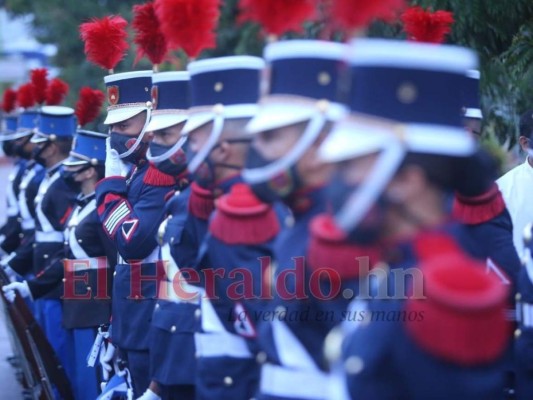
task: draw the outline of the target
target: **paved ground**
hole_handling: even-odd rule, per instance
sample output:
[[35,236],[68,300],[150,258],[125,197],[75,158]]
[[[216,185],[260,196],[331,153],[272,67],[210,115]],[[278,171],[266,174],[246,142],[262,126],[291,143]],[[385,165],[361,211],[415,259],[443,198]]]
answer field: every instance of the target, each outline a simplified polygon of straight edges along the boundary
[[[3,310],[0,310],[0,399],[13,400],[22,400],[21,388],[16,379],[13,369],[6,360],[12,353],[10,342],[6,328]],[[0,221],[5,221],[5,191],[7,180],[7,176],[11,167],[4,163],[0,163]]]

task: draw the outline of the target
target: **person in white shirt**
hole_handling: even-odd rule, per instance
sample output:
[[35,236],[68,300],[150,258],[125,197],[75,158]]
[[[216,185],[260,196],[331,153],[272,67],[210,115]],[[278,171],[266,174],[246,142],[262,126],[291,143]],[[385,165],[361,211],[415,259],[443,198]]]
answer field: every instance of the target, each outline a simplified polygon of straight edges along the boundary
[[513,241],[519,256],[524,255],[523,231],[527,224],[533,222],[533,133],[533,109],[530,109],[520,117],[520,132],[519,143],[521,148],[527,155],[525,162],[519,165],[498,179],[497,183],[503,196],[513,224]]

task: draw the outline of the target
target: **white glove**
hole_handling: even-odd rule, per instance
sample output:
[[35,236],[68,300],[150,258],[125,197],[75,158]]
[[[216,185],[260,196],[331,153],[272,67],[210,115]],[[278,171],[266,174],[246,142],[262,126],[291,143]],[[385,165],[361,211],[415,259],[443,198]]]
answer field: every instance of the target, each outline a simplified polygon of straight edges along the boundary
[[22,297],[31,297],[31,292],[26,281],[22,282],[14,282],[2,287],[5,296],[9,302],[13,303],[15,299],[17,290]]
[[111,148],[110,138],[106,138],[106,150],[105,173],[105,177],[118,176],[126,177],[128,170],[128,166],[121,160],[117,151]]
[[138,397],[137,400],[161,400],[161,397],[148,388],[141,397]]
[[115,346],[108,342],[107,346],[103,345],[101,349],[100,354],[99,360],[102,367],[103,379],[104,381],[108,381],[110,377],[110,374],[113,370],[113,364],[114,366],[113,360],[115,352]]

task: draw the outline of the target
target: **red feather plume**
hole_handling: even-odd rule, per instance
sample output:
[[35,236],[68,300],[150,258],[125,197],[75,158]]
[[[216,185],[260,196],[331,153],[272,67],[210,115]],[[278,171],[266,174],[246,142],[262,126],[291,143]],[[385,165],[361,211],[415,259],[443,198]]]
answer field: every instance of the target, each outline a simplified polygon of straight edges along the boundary
[[69,88],[67,83],[58,78],[54,78],[54,79],[50,81],[46,94],[46,105],[57,105],[61,103],[64,99],[68,92]]
[[75,114],[76,114],[78,120],[78,124],[82,126],[94,120],[98,115],[100,111],[105,100],[105,96],[103,92],[99,90],[94,90],[89,87],[81,87],[79,98],[76,104]]
[[217,25],[220,14],[220,0],[154,0],[155,11],[161,25],[161,30],[165,36],[170,48],[177,49],[183,49],[190,58],[196,58],[202,50],[209,48],[214,48],[216,44],[216,37],[214,31]]
[[3,93],[2,107],[3,111],[7,114],[8,114],[14,110],[16,105],[17,97],[17,91],[9,88]]
[[27,108],[32,108],[35,104],[35,95],[34,86],[31,82],[20,86],[17,93],[17,101],[20,107]]
[[389,22],[395,20],[398,11],[405,7],[405,0],[332,0],[330,13],[333,24],[344,30],[353,30],[367,27],[372,21],[377,19]]
[[124,58],[129,45],[127,41],[127,30],[126,32],[127,21],[123,18],[119,16],[107,16],[100,19],[93,19],[89,22],[80,25],[80,35],[85,44],[85,53],[90,61],[99,66],[110,71]]
[[259,23],[267,34],[279,36],[290,31],[294,31],[301,32],[303,23],[307,20],[311,20],[315,17],[317,6],[317,0],[240,0],[239,8],[241,13],[239,21],[251,21]]
[[30,76],[31,82],[34,86],[35,99],[38,104],[43,104],[46,99],[46,94],[48,83],[48,77],[47,79],[48,71],[46,68],[39,68],[37,69],[33,69]]
[[156,15],[153,2],[149,2],[143,5],[135,5],[133,8],[133,18],[132,25],[136,33],[134,40],[138,47],[137,47],[135,63],[137,63],[145,54],[154,65],[160,64],[164,59],[168,50],[167,40],[161,31],[161,27]]
[[443,43],[447,34],[451,32],[451,26],[454,21],[453,13],[446,11],[439,10],[433,13],[425,10],[418,6],[416,7],[411,7],[404,12],[401,18],[409,40],[432,43]]

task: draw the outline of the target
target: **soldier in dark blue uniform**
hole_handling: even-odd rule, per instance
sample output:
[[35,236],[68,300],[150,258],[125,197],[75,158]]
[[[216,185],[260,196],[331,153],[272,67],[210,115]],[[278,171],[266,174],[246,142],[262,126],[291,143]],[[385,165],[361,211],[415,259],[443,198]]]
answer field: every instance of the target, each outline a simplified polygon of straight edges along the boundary
[[[261,200],[268,202],[283,200],[294,216],[288,217],[278,237],[275,252],[276,269],[274,273],[276,296],[269,309],[275,313],[269,324],[262,324],[258,336],[262,351],[256,359],[262,365],[260,391],[260,398],[317,398],[326,387],[323,370],[325,364],[322,352],[323,342],[332,324],[319,318],[321,300],[310,291],[310,273],[305,263],[309,245],[310,222],[316,216],[326,211],[325,187],[330,171],[317,157],[317,149],[329,132],[333,122],[344,114],[345,108],[337,103],[338,78],[345,49],[345,45],[318,41],[288,41],[269,45],[265,50],[266,61],[270,64],[271,78],[269,94],[261,100],[259,112],[246,128],[254,137],[243,178]],[[303,379],[316,384],[294,384],[293,379]],[[292,313],[296,318],[285,318]]]
[[13,270],[27,270],[30,275],[29,266],[33,265],[33,245],[35,237],[35,220],[36,216],[34,202],[40,184],[45,175],[45,171],[44,167],[33,159],[32,154],[35,144],[30,142],[31,137],[37,127],[39,115],[37,111],[33,109],[26,109],[18,116],[16,132],[12,135],[15,139],[14,151],[22,158],[28,160],[21,179],[18,190],[17,203],[21,228],[20,244],[9,255],[2,259],[1,264],[12,277],[16,276]]
[[96,399],[99,388],[96,371],[87,367],[87,358],[96,336],[96,330],[100,325],[109,323],[111,311],[111,300],[112,268],[116,260],[116,251],[113,244],[104,233],[97,214],[94,189],[97,182],[104,176],[105,142],[107,135],[88,131],[78,131],[73,148],[68,159],[63,162],[65,168],[63,176],[71,186],[82,190],[76,200],[76,205],[68,222],[65,232],[65,244],[66,250],[65,259],[58,259],[35,278],[21,283],[13,283],[4,288],[6,296],[10,297],[9,291],[19,290],[35,299],[40,298],[59,285],[62,287],[63,315],[62,325],[67,329],[72,342],[69,352],[73,360],[74,369],[72,384],[76,391],[76,399]]
[[150,330],[150,376],[152,381],[148,390],[143,394],[142,399],[194,399],[195,371],[194,344],[194,327],[190,325],[194,320],[195,305],[184,303],[176,296],[172,286],[172,281],[176,272],[176,263],[171,254],[170,245],[178,248],[177,253],[182,257],[187,253],[196,252],[198,245],[189,250],[181,244],[181,238],[187,216],[187,206],[190,194],[187,175],[186,154],[182,148],[187,140],[181,136],[181,132],[186,120],[190,101],[189,75],[186,71],[157,73],[152,76],[152,97],[153,111],[147,130],[154,134],[147,156],[148,160],[161,171],[174,177],[177,185],[176,192],[169,198],[165,207],[166,218],[160,226],[158,235],[161,246],[161,258],[166,262],[166,278],[160,288],[159,298],[154,309]]
[[[76,122],[73,109],[59,106],[46,106],[41,108],[38,129],[30,141],[35,142],[34,159],[46,167],[46,175],[40,185],[35,201],[36,219],[35,240],[33,246],[33,265],[23,265],[18,269],[13,263],[9,264],[20,276],[32,272],[36,277],[57,261],[65,257],[63,232],[74,206],[78,191],[69,186],[67,180],[63,177],[61,167],[63,162],[68,156],[72,142],[72,138],[76,130]],[[72,378],[72,364],[70,356],[70,339],[68,334],[62,326],[62,319],[61,286],[59,282],[42,293],[42,297],[34,302],[36,317],[57,354],[69,377]],[[23,282],[17,289],[24,295],[30,294],[27,283]]]
[[7,220],[0,229],[0,249],[5,254],[9,254],[19,246],[21,238],[21,229],[18,205],[18,200],[19,188],[21,180],[26,168],[26,159],[17,154],[15,144],[18,137],[16,134],[18,116],[12,112],[2,116],[4,124],[0,135],[3,151],[5,156],[14,158],[14,165],[8,177],[9,181],[6,191],[7,209],[6,207]]
[[[201,61],[190,64],[193,104],[184,131],[188,133],[190,154],[189,168],[195,183],[209,190],[217,200],[217,209],[209,223],[209,233],[202,244],[198,267],[205,279],[203,283],[205,294],[201,300],[201,330],[195,335],[198,355],[197,364],[197,399],[219,399],[252,398],[257,390],[259,370],[254,358],[257,351],[255,326],[257,321],[242,317],[262,308],[260,259],[266,257],[268,266],[272,257],[274,240],[279,230],[278,218],[272,206],[260,202],[241,181],[240,172],[244,165],[250,141],[244,127],[257,110],[261,75],[265,62],[257,57],[237,56]],[[239,298],[230,291],[240,273],[254,278],[246,280],[247,291]],[[207,277],[214,271],[220,276]],[[239,312],[241,319],[234,318]],[[259,285],[252,289],[252,283]]]
[[99,182],[96,188],[97,210],[105,231],[118,250],[119,258],[113,283],[112,332],[111,340],[122,352],[121,356],[125,358],[133,381],[134,393],[139,396],[147,389],[150,381],[149,370],[149,337],[147,328],[151,320],[158,288],[158,283],[164,276],[156,235],[159,225],[163,219],[165,200],[174,189],[175,181],[174,177],[161,172],[147,162],[146,153],[151,135],[146,130],[149,121],[151,109],[150,89],[152,85],[150,70],[111,75],[105,78],[109,102],[108,113],[105,123],[110,126],[110,137],[106,160],[106,178]]
[[[471,257],[477,249],[469,244],[469,237],[450,222],[450,197],[462,177],[456,166],[476,153],[476,141],[461,126],[459,87],[463,84],[465,71],[476,66],[476,55],[463,48],[366,39],[353,42],[350,60],[352,85],[350,95],[351,116],[339,124],[319,150],[323,160],[338,163],[338,169],[331,183],[333,208],[336,223],[353,243],[380,242],[382,259],[389,263],[388,267],[377,268],[367,276],[367,298],[358,298],[351,309],[363,317],[345,323],[351,325],[344,343],[342,365],[348,393],[340,393],[338,384],[335,398],[415,399],[438,398],[498,399],[503,397],[505,370],[505,354],[509,344],[509,322],[506,316],[507,287],[494,275],[485,273],[485,265]],[[342,340],[330,337],[328,343],[338,351]],[[330,348],[325,351],[333,355],[336,351]]]
[[[514,298],[516,277],[521,265],[517,252],[513,243],[513,223],[501,192],[495,182],[498,175],[498,170],[496,161],[486,150],[480,149],[474,155],[465,159],[462,163],[458,164],[458,169],[462,170],[461,179],[457,181],[456,192],[453,207],[453,217],[466,226],[467,232],[480,247],[487,259],[487,266],[503,280],[511,285],[510,293]],[[481,127],[483,114],[480,108],[479,83],[480,73],[476,70],[468,70],[461,90],[463,125],[468,132],[473,133],[476,139],[481,133]]]

